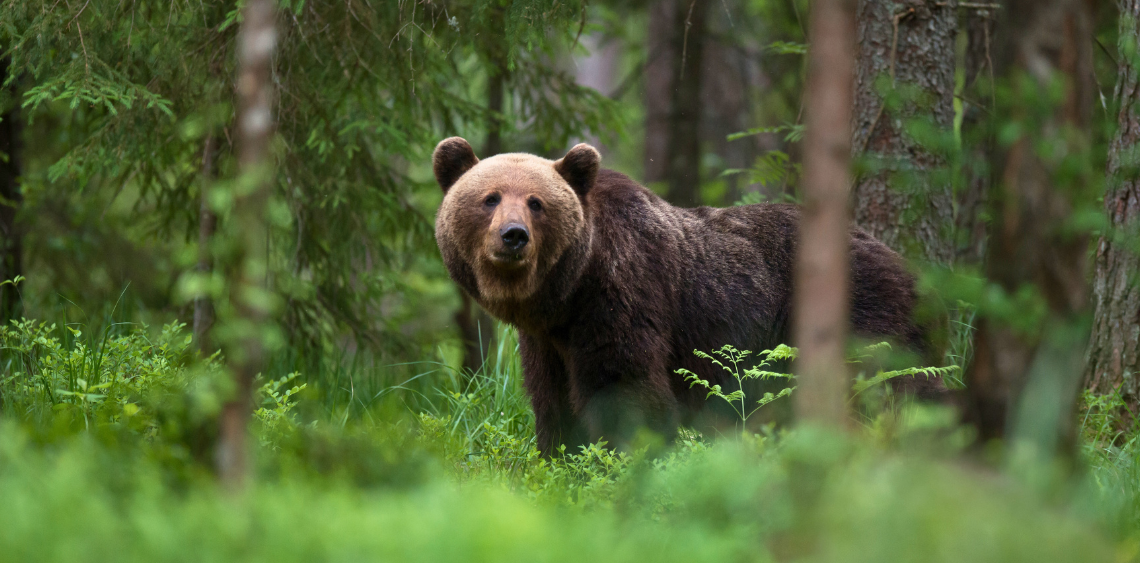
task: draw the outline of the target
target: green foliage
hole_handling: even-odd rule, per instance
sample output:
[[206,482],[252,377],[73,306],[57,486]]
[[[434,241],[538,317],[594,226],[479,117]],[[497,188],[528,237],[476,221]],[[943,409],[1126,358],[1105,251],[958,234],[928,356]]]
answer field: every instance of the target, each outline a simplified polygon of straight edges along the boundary
[[[188,443],[205,438],[212,441],[212,427],[229,382],[224,376],[219,355],[199,360],[183,325],[170,323],[155,334],[146,327],[109,324],[97,335],[85,335],[82,325],[60,327],[23,319],[0,329],[0,414],[4,419],[18,421],[54,440],[85,432],[163,449],[201,450],[202,444]],[[297,430],[299,424],[294,412],[298,395],[307,385],[292,385],[298,374],[292,374],[262,383],[256,392],[254,418],[260,429],[261,446],[272,449]],[[162,456],[183,454],[167,451]]]
[[[202,409],[219,395],[207,385],[217,358],[199,365],[185,349],[185,337],[175,325],[153,333],[143,327],[118,325],[89,337],[84,327],[56,328],[27,320],[5,329],[0,361],[0,394],[5,400],[0,420],[0,545],[7,556],[24,561],[181,560],[188,551],[217,560],[305,560],[336,557],[435,560],[445,559],[637,561],[773,560],[819,557],[826,560],[1099,561],[1130,559],[1138,536],[1135,439],[1089,453],[1095,464],[1069,509],[1059,508],[1011,479],[981,474],[902,444],[802,430],[709,443],[685,430],[676,444],[650,459],[643,452],[617,453],[597,443],[547,460],[538,455],[514,343],[502,345],[477,377],[435,390],[424,408],[403,414],[374,410],[368,423],[345,423],[326,412],[306,421],[317,379],[302,388],[295,373],[265,378],[257,399],[258,482],[242,498],[227,498],[207,475],[209,445],[196,444],[193,431],[175,432],[174,420],[188,421],[188,402]],[[791,360],[794,350],[781,347],[755,356],[727,347],[705,356],[727,372],[760,377],[764,369],[745,360]],[[70,373],[94,383],[116,382],[87,395],[51,395],[47,390],[84,388]],[[944,439],[913,424],[897,430],[925,442]]]
[[[752,406],[747,400],[745,382],[751,380],[782,379],[788,381],[795,379],[795,375],[769,371],[776,362],[790,362],[796,359],[797,349],[782,344],[773,349],[764,351],[757,355],[758,364],[749,367],[745,364],[753,353],[747,350],[741,351],[730,345],[726,345],[710,354],[694,349],[694,355],[708,361],[728,374],[736,383],[733,390],[726,393],[720,384],[713,384],[683,367],[675,371],[690,383],[690,388],[698,385],[708,390],[706,399],[716,396],[728,403],[740,420],[741,429],[746,427],[748,419],[761,408],[780,398],[791,395],[796,387],[785,387],[776,393],[766,392]],[[962,370],[957,364],[944,367],[914,367],[885,371],[878,369],[873,377],[865,378],[861,375],[852,385],[853,396],[857,396],[867,390],[899,377],[951,378]],[[876,364],[879,357],[891,351],[891,345],[885,342],[866,346],[858,350],[848,361],[854,363],[870,361]]]
[[725,394],[721,385],[713,385],[696,374],[683,368],[675,371],[693,386],[699,385],[709,390],[706,399],[715,396],[728,403],[740,419],[742,427],[746,425],[748,419],[761,408],[780,398],[788,396],[794,391],[795,387],[787,387],[776,393],[765,393],[756,403],[754,407],[747,403],[743,384],[749,380],[785,379],[790,381],[795,376],[764,370],[778,361],[790,361],[795,359],[797,352],[795,348],[781,345],[773,349],[760,352],[756,358],[761,361],[750,368],[742,365],[752,355],[751,351],[745,350],[741,351],[730,345],[725,345],[721,349],[713,350],[711,355],[694,349],[694,355],[710,362],[724,371],[737,383],[735,390]]
[[85,338],[81,328],[67,326],[62,330],[54,324],[24,320],[0,328],[0,356],[4,359],[6,372],[0,380],[0,392],[4,397],[4,411],[10,416],[39,421],[71,416],[83,421],[84,427],[106,423],[129,423],[144,432],[153,430],[155,412],[145,412],[139,404],[155,390],[183,387],[187,384],[183,377],[190,337],[180,334],[181,325],[167,325],[153,341],[144,329],[131,331],[124,335],[113,336],[114,325],[108,325],[99,336]]

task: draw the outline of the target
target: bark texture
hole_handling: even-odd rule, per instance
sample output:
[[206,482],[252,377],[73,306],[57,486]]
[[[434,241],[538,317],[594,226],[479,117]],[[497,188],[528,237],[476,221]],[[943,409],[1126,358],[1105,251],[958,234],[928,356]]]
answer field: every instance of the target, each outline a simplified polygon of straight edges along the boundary
[[[1104,199],[1105,209],[1110,227],[1108,235],[1101,237],[1096,248],[1093,293],[1095,312],[1085,375],[1087,387],[1096,394],[1109,394],[1119,389],[1129,412],[1124,413],[1131,423],[1140,407],[1140,287],[1137,277],[1140,273],[1140,255],[1129,247],[1140,227],[1140,173],[1137,151],[1140,140],[1140,73],[1132,62],[1123,59],[1119,66],[1115,96],[1119,104],[1117,120],[1118,130],[1110,146],[1107,174],[1109,187]],[[1140,39],[1140,0],[1120,0],[1120,53],[1132,52]]]
[[[19,186],[22,140],[22,123],[19,111],[19,105],[13,90],[10,100],[10,106],[0,117],[0,154],[7,158],[0,161],[0,282],[13,279],[23,273],[22,241],[23,237],[16,219],[22,202],[22,194]],[[21,301],[18,288],[10,284],[0,286],[0,323],[5,324],[11,319],[19,317],[21,313]],[[10,71],[8,59],[1,59],[0,64],[0,83],[7,79]]]
[[811,46],[807,87],[803,193],[804,199],[798,246],[794,295],[794,340],[800,351],[795,373],[799,374],[795,403],[798,419],[840,427],[845,426],[848,377],[845,361],[845,350],[849,320],[848,260],[850,163],[851,135],[850,131],[854,67],[855,19],[854,0],[817,0],[813,6],[809,30]]
[[[958,27],[956,9],[936,0],[858,0],[858,53],[854,127],[854,143],[858,154],[866,158],[872,169],[860,175],[854,186],[854,216],[856,223],[891,247],[907,256],[948,263],[953,257],[952,237],[949,232],[953,217],[952,189],[947,177],[932,173],[945,164],[943,159],[920,144],[905,131],[906,122],[918,116],[931,118],[937,127],[949,133],[954,126],[955,56],[955,39]],[[917,89],[922,96],[898,109],[886,108],[880,92],[884,77],[896,86]]]
[[220,478],[232,491],[243,488],[249,477],[249,452],[247,428],[251,413],[253,379],[263,369],[266,353],[266,332],[269,327],[272,300],[264,286],[268,267],[264,255],[268,234],[266,210],[272,184],[272,165],[269,150],[274,130],[273,117],[274,95],[272,76],[272,60],[277,40],[275,20],[276,12],[274,0],[249,0],[243,11],[243,19],[237,43],[239,68],[236,82],[239,180],[236,185],[232,219],[236,256],[229,275],[230,313],[226,353],[235,381],[235,398],[223,406],[218,459]]
[[[1080,178],[1058,181],[1087,147],[1093,98],[1091,23],[1085,0],[1008,0],[994,45],[996,74],[1011,88],[1011,98],[997,112],[1024,124],[1022,135],[1010,144],[996,147],[993,157],[995,177],[991,209],[992,226],[985,266],[986,276],[1012,296],[1031,283],[1041,297],[1045,309],[1028,324],[1023,319],[1035,313],[1030,308],[1004,318],[983,317],[975,337],[975,360],[966,376],[972,415],[982,440],[1003,437],[1015,431],[1021,436],[1033,435],[1045,449],[1069,444],[1073,435],[1072,405],[1079,379],[1081,355],[1086,343],[1078,326],[1087,301],[1086,262],[1087,237],[1064,228],[1082,188]],[[1059,80],[1065,84],[1063,100],[1051,106],[1044,104],[1043,93]],[[1043,138],[1050,140],[1048,155],[1040,154]]]

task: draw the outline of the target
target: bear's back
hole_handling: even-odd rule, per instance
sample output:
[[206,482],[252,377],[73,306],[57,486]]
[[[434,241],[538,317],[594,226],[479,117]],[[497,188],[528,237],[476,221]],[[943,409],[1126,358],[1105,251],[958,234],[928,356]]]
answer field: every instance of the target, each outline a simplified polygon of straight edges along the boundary
[[586,199],[586,211],[594,230],[589,286],[600,293],[641,309],[647,323],[672,329],[675,350],[689,356],[694,348],[709,350],[731,342],[744,346],[774,345],[786,337],[798,209],[792,204],[760,204],[722,208],[701,207],[690,209],[675,207],[622,173],[603,169]]
[[[689,355],[693,349],[709,350],[730,343],[762,349],[788,341],[798,225],[801,213],[797,205],[766,203],[720,208],[676,208],[626,175],[610,170],[601,170],[585,204],[595,230],[592,275],[603,277],[598,286],[608,283],[630,306],[643,307],[654,325],[673,327],[676,351]],[[915,301],[914,280],[897,254],[861,229],[851,227],[851,259],[852,325],[858,335],[898,335],[915,345],[919,336],[910,316]]]

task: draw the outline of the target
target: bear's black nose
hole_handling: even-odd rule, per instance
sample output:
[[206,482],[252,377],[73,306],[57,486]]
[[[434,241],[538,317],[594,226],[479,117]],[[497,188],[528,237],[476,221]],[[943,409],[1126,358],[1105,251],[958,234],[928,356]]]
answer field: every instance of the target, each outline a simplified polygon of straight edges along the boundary
[[521,250],[529,243],[529,233],[525,226],[518,224],[509,224],[501,229],[500,234],[503,243],[506,248],[513,251]]

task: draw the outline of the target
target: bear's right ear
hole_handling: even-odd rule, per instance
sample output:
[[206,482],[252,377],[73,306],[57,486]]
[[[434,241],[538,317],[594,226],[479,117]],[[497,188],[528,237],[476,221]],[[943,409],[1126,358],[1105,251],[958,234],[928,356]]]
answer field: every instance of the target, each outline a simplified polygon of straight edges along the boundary
[[580,143],[572,148],[564,157],[554,163],[554,168],[567,182],[578,195],[579,197],[584,198],[595,182],[600,166],[601,154],[593,147],[584,143]]
[[433,155],[433,168],[437,181],[445,194],[458,180],[461,176],[475,166],[479,161],[469,143],[461,137],[451,137],[440,142],[435,149]]

